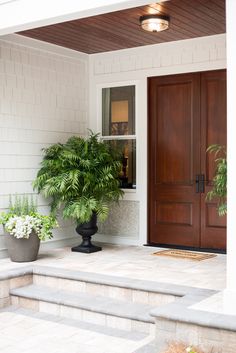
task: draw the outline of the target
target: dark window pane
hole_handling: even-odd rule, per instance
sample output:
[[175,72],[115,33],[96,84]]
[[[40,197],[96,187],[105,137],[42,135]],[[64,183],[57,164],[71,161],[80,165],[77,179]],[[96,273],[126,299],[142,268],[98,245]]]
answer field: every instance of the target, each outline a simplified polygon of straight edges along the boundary
[[128,135],[135,135],[135,86],[124,86],[126,87],[102,88],[102,132],[103,136]]
[[136,187],[136,141],[134,140],[109,140],[105,143],[109,143],[119,151],[121,155],[122,169],[120,173],[121,188],[131,189],[135,189]]

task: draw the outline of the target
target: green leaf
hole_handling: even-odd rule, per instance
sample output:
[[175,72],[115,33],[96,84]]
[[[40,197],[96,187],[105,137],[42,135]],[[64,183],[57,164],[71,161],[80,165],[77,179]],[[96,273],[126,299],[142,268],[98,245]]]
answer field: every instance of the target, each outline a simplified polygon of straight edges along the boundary
[[215,144],[213,145],[212,145],[207,148],[207,152],[214,153],[215,157],[215,160],[214,160],[216,168],[213,180],[212,190],[207,193],[206,200],[210,201],[216,198],[218,201],[218,213],[221,217],[227,214],[227,204],[226,200],[227,196],[227,155],[225,146],[217,145],[219,144]]
[[94,211],[97,213],[100,220],[104,220],[108,216],[109,205],[111,201],[118,202],[123,195],[123,191],[120,188],[119,175],[121,168],[120,155],[115,148],[106,143],[99,141],[99,134],[95,134],[90,130],[90,135],[87,139],[73,135],[65,144],[55,144],[43,150],[43,159],[41,163],[41,167],[33,184],[34,189],[42,193],[45,197],[50,198],[51,211],[56,215],[62,206],[63,217],[73,219],[78,223],[82,223],[88,221]]

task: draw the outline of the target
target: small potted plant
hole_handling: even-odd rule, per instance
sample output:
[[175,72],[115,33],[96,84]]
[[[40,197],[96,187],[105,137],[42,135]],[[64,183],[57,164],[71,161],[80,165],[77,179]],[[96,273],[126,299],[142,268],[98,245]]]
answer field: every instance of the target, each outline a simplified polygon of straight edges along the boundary
[[218,144],[215,144],[208,147],[207,152],[216,154],[215,155],[215,159],[216,167],[215,174],[213,179],[213,183],[212,190],[207,193],[207,200],[211,200],[215,198],[218,198],[218,212],[219,216],[223,216],[227,214],[227,158],[226,147]]
[[72,251],[91,253],[101,250],[101,247],[96,246],[91,243],[91,236],[97,232],[97,218],[101,221],[105,220],[109,211],[110,202],[118,202],[123,193],[120,186],[119,174],[122,168],[121,157],[118,152],[107,143],[99,140],[99,134],[94,134],[91,132],[89,138],[85,138],[73,136],[64,144],[55,144],[44,150],[44,155],[41,167],[34,182],[34,188],[44,196],[51,199],[51,210],[53,214],[62,209],[64,218],[75,220],[77,226],[76,230],[82,237],[82,243],[78,246],[72,248]]
[[10,258],[14,262],[27,262],[36,261],[41,240],[44,240],[52,238],[52,229],[57,226],[57,222],[54,217],[41,214],[37,212],[37,206],[35,201],[32,196],[30,202],[27,196],[20,197],[16,195],[13,203],[10,196],[9,212],[5,212],[0,215],[0,222],[3,226],[6,234],[5,235],[6,244]]

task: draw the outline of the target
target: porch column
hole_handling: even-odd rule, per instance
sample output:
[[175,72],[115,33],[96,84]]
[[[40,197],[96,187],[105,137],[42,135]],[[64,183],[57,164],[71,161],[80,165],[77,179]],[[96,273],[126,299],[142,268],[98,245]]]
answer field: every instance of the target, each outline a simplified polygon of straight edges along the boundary
[[227,236],[227,285],[225,293],[225,305],[231,307],[235,313],[236,311],[236,23],[235,19],[236,11],[236,0],[226,0],[226,12],[227,34],[227,142],[228,178],[228,197],[227,201],[228,207]]

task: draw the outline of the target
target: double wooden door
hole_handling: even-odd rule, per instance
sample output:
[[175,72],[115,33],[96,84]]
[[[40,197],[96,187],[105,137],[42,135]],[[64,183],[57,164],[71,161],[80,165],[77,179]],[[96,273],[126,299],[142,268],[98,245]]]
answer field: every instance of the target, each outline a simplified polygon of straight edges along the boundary
[[226,144],[226,70],[217,70],[205,72],[165,76],[149,78],[149,153],[148,157],[149,163],[149,175],[148,179],[149,197],[149,243],[154,244],[224,250],[226,246],[226,222],[225,217],[219,217],[217,213],[217,200],[210,202],[206,200],[206,195],[210,188],[215,170],[214,157],[205,151],[210,144]]

